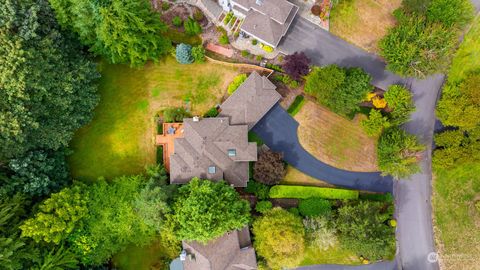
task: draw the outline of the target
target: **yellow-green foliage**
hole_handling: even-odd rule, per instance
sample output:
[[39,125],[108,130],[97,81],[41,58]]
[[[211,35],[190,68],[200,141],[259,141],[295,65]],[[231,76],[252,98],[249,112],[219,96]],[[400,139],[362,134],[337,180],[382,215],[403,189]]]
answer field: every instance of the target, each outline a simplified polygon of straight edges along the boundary
[[270,198],[295,198],[304,199],[314,197],[328,199],[358,199],[359,192],[355,190],[340,189],[332,188],[327,188],[308,186],[299,186],[279,185],[275,185],[270,190]]
[[247,75],[245,74],[239,74],[241,75],[237,75],[229,85],[227,90],[230,95],[234,93],[241,84],[247,79]]

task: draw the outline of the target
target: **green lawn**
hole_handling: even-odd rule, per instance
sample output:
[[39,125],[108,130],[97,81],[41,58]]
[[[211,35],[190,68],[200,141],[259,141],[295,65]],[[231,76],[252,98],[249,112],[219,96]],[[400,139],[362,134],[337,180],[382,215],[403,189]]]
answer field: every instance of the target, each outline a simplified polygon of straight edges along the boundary
[[336,247],[330,248],[326,250],[322,250],[308,246],[306,247],[305,254],[304,258],[300,266],[304,266],[320,264],[336,264],[353,265],[357,265],[361,264],[360,258],[354,253],[348,250],[342,248],[337,245]]
[[150,63],[141,69],[132,69],[125,65],[114,65],[101,62],[100,67],[102,75],[99,88],[101,100],[95,111],[95,115],[92,122],[78,131],[71,144],[74,153],[69,159],[72,174],[75,179],[86,180],[94,180],[102,176],[108,178],[124,175],[141,173],[146,165],[155,163],[156,152],[154,142],[154,136],[156,129],[154,118],[155,114],[166,107],[175,106],[185,106],[189,100],[192,113],[201,115],[210,108],[221,101],[226,92],[226,87],[239,72],[236,68],[208,62],[202,64],[180,65],[172,57],[168,57],[156,64]]
[[157,242],[150,245],[142,247],[136,246],[131,246],[119,253],[114,256],[112,260],[115,267],[121,270],[136,270],[169,269],[164,267],[169,264],[171,260],[172,255],[167,255],[164,247],[159,243]]

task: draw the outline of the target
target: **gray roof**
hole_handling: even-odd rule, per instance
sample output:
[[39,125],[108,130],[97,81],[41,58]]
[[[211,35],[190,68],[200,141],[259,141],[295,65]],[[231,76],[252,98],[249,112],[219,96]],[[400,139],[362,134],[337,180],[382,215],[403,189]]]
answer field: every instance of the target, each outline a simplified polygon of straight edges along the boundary
[[[256,259],[254,250],[251,245],[248,228],[247,226],[241,231],[234,231],[227,233],[221,237],[204,244],[195,241],[189,242],[183,241],[183,249],[190,255],[184,262],[184,270],[250,270],[257,269]],[[241,246],[240,242],[247,242],[248,246]],[[248,239],[240,239],[248,236]]]
[[261,5],[256,4],[256,0],[234,0],[232,1],[235,5],[239,5],[247,10],[246,16],[241,26],[241,30],[255,37],[271,46],[276,47],[279,43],[281,39],[286,33],[298,10],[298,7],[285,0],[263,0]]
[[[179,184],[187,183],[194,177],[212,180],[223,180],[238,187],[245,187],[249,179],[249,161],[257,161],[257,147],[255,143],[248,143],[248,129],[247,125],[231,125],[227,117],[219,117],[215,118],[208,118],[202,119],[197,122],[190,118],[184,120],[184,137],[175,139],[174,144],[174,152],[170,157],[170,183]],[[230,149],[235,149],[237,155],[233,156],[227,155]],[[215,168],[215,173],[209,173],[208,169],[213,165]]]
[[244,124],[248,125],[249,130],[281,99],[281,95],[276,91],[276,87],[268,78],[261,76],[256,72],[252,72],[245,82],[220,106],[221,109],[220,116],[229,117],[231,125]]

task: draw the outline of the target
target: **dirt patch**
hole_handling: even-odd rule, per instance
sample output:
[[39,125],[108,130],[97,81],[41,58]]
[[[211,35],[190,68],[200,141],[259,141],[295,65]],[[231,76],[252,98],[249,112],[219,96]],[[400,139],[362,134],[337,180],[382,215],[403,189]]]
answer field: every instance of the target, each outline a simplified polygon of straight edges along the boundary
[[360,125],[360,122],[363,116],[359,116],[352,120],[349,120],[338,115],[310,100],[308,100],[295,118],[300,124],[298,132],[300,142],[305,149],[321,161],[338,168],[352,171],[367,172],[378,171],[377,165],[376,146],[376,138],[371,138],[367,136]]
[[392,13],[396,9],[400,7],[402,0],[353,0],[349,1],[341,1],[332,11],[330,19],[330,31],[334,34],[370,52],[378,52],[378,42],[382,37],[386,35],[387,31],[395,25],[396,21]]

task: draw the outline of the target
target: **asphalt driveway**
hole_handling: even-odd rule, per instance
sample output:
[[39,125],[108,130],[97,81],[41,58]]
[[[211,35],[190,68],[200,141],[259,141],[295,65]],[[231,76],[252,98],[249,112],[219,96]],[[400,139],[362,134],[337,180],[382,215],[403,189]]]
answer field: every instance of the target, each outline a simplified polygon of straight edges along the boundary
[[338,169],[322,162],[313,156],[302,147],[298,139],[297,131],[299,125],[297,121],[293,118],[278,104],[272,108],[252,130],[261,137],[265,144],[274,151],[284,153],[284,160],[302,172],[315,178],[323,180],[334,185],[340,186],[352,189],[364,190],[378,192],[393,192],[393,180],[389,177],[383,177],[377,172],[368,173],[362,172],[355,172]]
[[300,270],[392,270],[397,269],[396,263],[392,261],[385,261],[387,262],[382,262],[366,265],[355,266],[337,265],[330,265],[326,264],[322,265],[316,265],[297,268],[295,269]]

